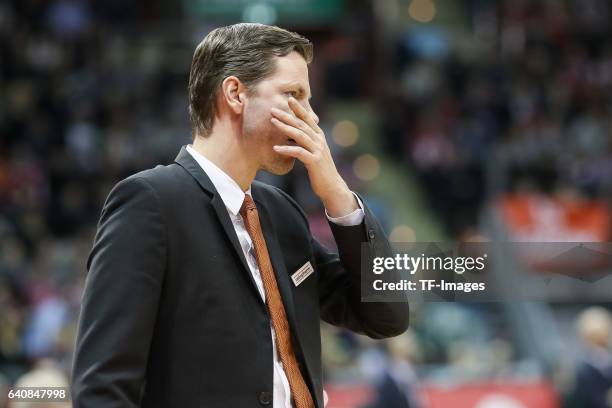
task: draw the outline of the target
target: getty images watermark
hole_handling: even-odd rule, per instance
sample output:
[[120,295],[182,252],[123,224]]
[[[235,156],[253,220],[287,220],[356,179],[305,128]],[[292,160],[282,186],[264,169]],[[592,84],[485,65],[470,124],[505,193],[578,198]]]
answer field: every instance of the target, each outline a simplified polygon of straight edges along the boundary
[[362,250],[362,274],[361,287],[362,301],[396,301],[400,302],[417,300],[430,301],[507,301],[526,300],[535,301],[573,299],[580,293],[591,300],[600,295],[605,297],[612,293],[612,252],[610,243],[576,242],[548,243],[510,243],[476,242],[452,244],[453,243],[406,243],[394,244],[393,256],[368,258],[369,251]]
[[[386,271],[393,271],[398,270],[408,272],[412,277],[419,271],[444,271],[459,274],[475,271],[483,271],[485,267],[485,261],[488,256],[486,253],[477,257],[427,256],[423,253],[418,256],[414,256],[404,253],[389,257],[374,257],[372,272],[376,275],[382,274]],[[401,279],[395,282],[386,282],[382,279],[376,279],[373,283],[373,289],[378,291],[391,290],[406,290],[410,291],[421,290],[432,290],[436,288],[445,291],[461,291],[470,292],[474,290],[485,290],[486,286],[485,282],[459,282],[431,279]]]

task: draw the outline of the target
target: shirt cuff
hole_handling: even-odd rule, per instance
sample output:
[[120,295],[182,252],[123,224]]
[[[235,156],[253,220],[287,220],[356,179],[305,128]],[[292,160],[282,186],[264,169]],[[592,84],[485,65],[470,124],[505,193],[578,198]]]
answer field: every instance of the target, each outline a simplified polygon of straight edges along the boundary
[[339,217],[331,218],[325,209],[325,214],[328,220],[333,223],[342,226],[353,226],[361,224],[365,216],[364,209],[363,205],[359,197],[353,192],[356,199],[360,208],[346,215]]

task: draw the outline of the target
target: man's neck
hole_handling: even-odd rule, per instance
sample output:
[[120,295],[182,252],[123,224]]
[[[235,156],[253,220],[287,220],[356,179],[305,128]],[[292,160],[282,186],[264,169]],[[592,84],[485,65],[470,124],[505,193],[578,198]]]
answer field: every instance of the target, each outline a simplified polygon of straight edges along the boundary
[[252,161],[252,157],[248,157],[248,152],[244,151],[236,140],[233,138],[218,134],[212,134],[206,138],[197,136],[192,144],[193,148],[217,166],[235,181],[243,191],[247,191],[256,175],[258,169]]

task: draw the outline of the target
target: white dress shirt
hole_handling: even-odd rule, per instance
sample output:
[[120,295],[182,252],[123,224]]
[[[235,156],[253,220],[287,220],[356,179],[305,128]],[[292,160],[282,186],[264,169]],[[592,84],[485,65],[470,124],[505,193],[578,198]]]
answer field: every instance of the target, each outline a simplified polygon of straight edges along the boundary
[[[245,193],[232,178],[213,163],[195,150],[189,144],[186,149],[198,163],[210,179],[225,205],[241,246],[244,255],[261,297],[265,301],[265,291],[255,255],[252,241],[246,229],[242,218],[239,212],[246,194],[251,194],[250,186]],[[288,380],[276,349],[275,332],[271,324],[274,375],[273,382],[273,408],[292,408],[290,389]],[[325,213],[330,221],[343,226],[359,225],[364,217],[363,205],[355,194],[360,208],[342,217],[334,218]]]

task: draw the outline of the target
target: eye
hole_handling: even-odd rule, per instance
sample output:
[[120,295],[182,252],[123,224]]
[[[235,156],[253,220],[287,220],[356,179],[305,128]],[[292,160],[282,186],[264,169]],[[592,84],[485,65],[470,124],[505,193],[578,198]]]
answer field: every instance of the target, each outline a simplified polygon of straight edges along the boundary
[[297,99],[298,93],[299,92],[293,91],[289,91],[285,92],[286,95],[291,96]]

